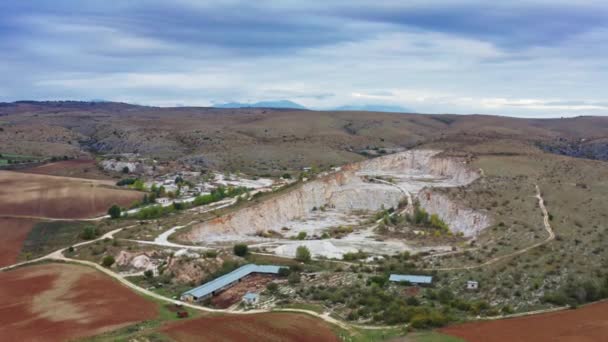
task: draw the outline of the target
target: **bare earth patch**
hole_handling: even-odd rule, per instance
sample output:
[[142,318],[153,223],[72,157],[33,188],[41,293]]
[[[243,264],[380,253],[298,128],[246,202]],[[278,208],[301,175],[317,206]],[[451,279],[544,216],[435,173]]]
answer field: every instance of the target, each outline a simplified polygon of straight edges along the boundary
[[517,318],[492,321],[476,322],[453,326],[441,329],[442,333],[460,337],[470,342],[518,342],[531,341],[540,342],[544,341],[577,342],[606,341],[608,334],[608,302],[601,302],[577,309]]
[[306,315],[287,313],[262,313],[264,314],[241,315],[230,315],[211,317],[207,317],[171,324],[162,330],[177,342],[211,341],[215,342],[230,341],[300,342],[311,341],[339,341],[327,324],[320,320]]
[[0,234],[2,237],[0,240],[0,267],[11,265],[17,262],[17,258],[21,250],[23,244],[36,221],[28,219],[0,218]]
[[92,269],[71,265],[48,264],[22,268],[8,272],[0,273],[0,341],[60,341],[98,334],[140,321],[156,318],[157,314],[157,306],[133,293],[127,288],[108,278]]
[[86,180],[86,179],[30,174],[6,171],[0,171],[0,215],[9,216],[62,218],[85,218],[105,214],[110,205],[117,204],[123,206],[128,206],[143,197],[143,193],[111,188],[114,182],[108,181]]

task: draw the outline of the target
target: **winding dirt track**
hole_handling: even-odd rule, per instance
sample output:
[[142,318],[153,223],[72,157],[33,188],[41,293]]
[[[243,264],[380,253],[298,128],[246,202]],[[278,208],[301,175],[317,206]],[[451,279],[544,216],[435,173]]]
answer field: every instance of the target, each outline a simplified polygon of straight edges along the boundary
[[543,225],[549,236],[544,240],[514,252],[487,260],[483,263],[476,265],[454,267],[438,268],[426,268],[422,270],[448,271],[457,270],[466,270],[479,268],[487,266],[508,258],[523,254],[533,249],[546,244],[555,239],[555,234],[550,224],[549,215],[544,203],[544,201],[539,187],[535,183],[536,193],[535,197],[538,199],[539,206],[543,216]]

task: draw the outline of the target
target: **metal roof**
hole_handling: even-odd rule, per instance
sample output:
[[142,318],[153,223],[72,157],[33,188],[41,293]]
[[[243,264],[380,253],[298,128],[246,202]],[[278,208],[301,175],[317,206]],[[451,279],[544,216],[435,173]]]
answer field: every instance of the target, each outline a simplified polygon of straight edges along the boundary
[[404,282],[406,281],[415,284],[431,284],[432,282],[432,276],[409,275],[408,275],[391,274],[389,278],[389,281],[398,282]]
[[260,294],[254,293],[249,292],[245,294],[243,298],[247,300],[254,300],[258,298]]
[[278,274],[280,269],[285,267],[280,266],[247,264],[229,273],[219,277],[200,286],[183,293],[182,296],[189,295],[199,298],[204,297],[252,273],[263,273]]

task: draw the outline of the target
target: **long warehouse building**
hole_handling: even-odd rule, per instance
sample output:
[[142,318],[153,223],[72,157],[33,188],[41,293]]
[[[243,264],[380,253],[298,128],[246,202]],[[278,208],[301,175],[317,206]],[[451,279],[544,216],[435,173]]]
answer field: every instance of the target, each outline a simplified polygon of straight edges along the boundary
[[181,296],[181,300],[185,301],[196,302],[214,295],[240,281],[245,277],[251,274],[257,273],[278,275],[281,268],[288,268],[284,266],[264,265],[247,264],[229,273],[215,279],[200,286],[183,293]]

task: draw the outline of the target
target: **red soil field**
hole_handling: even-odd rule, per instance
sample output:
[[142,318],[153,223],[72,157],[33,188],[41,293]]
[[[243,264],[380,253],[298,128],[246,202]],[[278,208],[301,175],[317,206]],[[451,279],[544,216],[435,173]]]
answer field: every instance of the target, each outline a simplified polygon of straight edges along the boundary
[[28,234],[36,222],[37,221],[26,219],[0,218],[0,236],[3,236],[0,240],[0,267],[11,265],[17,262],[17,258],[21,250],[23,244]]
[[112,204],[117,204],[125,207],[142,198],[143,194],[139,192],[111,188],[113,181],[104,181],[42,175],[5,171],[0,171],[0,216],[42,217],[68,219],[75,218],[87,218],[105,214]]
[[91,159],[72,159],[74,160],[59,161],[46,164],[27,169],[21,170],[19,171],[22,172],[36,174],[81,178],[106,180],[111,178],[103,173],[97,166],[95,160]]
[[156,304],[145,300],[123,286],[93,269],[73,265],[48,264],[21,268],[7,272],[0,273],[0,341],[59,341],[95,335],[140,321],[155,318],[158,313]]
[[530,341],[539,342],[545,341],[560,342],[575,342],[608,341],[608,302],[602,302],[593,304],[576,309],[516,318],[491,321],[466,323],[461,325],[447,327],[439,330],[443,333],[459,337],[471,342],[526,342]]
[[230,315],[200,318],[176,323],[166,326],[162,330],[173,339],[180,342],[211,341],[215,342],[228,341],[302,342],[313,341],[339,341],[328,325],[321,320],[306,315],[290,313],[261,313],[263,314],[239,315]]

